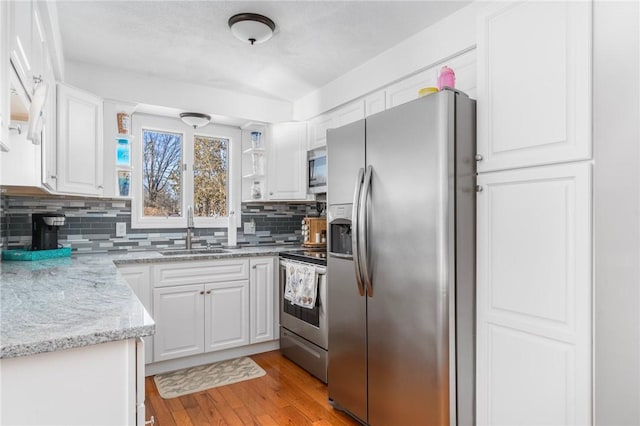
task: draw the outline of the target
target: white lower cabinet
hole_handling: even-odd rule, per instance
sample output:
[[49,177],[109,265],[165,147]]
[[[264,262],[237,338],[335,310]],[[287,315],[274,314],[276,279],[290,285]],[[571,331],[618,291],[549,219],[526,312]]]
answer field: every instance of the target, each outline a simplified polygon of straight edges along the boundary
[[225,282],[205,285],[205,341],[205,351],[212,351],[230,348],[249,344],[249,280],[241,280],[243,281]]
[[144,363],[142,362],[144,347],[137,339],[128,339],[14,358],[2,359],[0,366],[0,407],[0,425],[126,425],[144,425]]
[[154,362],[202,353],[204,349],[204,285],[185,285],[157,288],[153,289],[154,309],[154,319],[156,323],[156,332],[154,340]]
[[[153,316],[156,323],[153,359],[156,362],[244,346],[275,339],[275,302],[274,269],[275,257],[261,257],[251,259],[244,258],[227,260],[189,261],[154,265]],[[249,274],[249,265],[256,267]]]
[[[150,266],[147,264],[137,265],[139,264],[132,264],[130,265],[118,265],[118,270],[125,279],[148,313],[151,314],[153,297],[151,288],[150,273]],[[153,360],[153,336],[148,336],[143,338],[145,345],[145,363],[151,363]]]
[[251,332],[250,339],[250,343],[258,343],[275,339],[275,326],[274,315],[277,310],[276,307],[279,301],[275,298],[274,273],[274,259],[270,257],[265,257],[250,260],[250,291],[249,295],[251,316],[250,317],[251,324],[250,328]]
[[590,161],[566,165],[548,166],[482,174],[478,175],[478,185],[482,190],[477,196],[477,423],[482,425],[497,424],[544,424],[583,425],[591,423],[591,365],[592,305],[591,168]]

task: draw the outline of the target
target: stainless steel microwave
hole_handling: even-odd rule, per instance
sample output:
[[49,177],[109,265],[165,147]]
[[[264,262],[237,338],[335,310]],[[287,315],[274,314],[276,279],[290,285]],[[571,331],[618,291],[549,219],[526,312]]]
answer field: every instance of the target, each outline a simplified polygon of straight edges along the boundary
[[327,189],[327,155],[325,149],[316,149],[308,152],[307,170],[308,184],[308,193],[326,193]]

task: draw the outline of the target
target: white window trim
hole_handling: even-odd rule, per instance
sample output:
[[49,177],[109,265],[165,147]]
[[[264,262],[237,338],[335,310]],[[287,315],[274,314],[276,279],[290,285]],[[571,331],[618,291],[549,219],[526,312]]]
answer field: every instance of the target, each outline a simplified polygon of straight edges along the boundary
[[[146,217],[142,215],[143,210],[142,163],[143,159],[142,142],[142,128],[181,134],[183,138],[183,150],[182,154],[183,168],[183,202],[182,211],[186,213],[187,205],[193,203],[193,180],[186,177],[193,174],[193,150],[192,146],[194,135],[226,139],[229,139],[229,201],[230,211],[236,212],[236,226],[241,225],[241,132],[239,128],[209,124],[203,128],[194,129],[176,118],[134,113],[132,117],[132,126],[133,134],[131,155],[132,159],[132,182],[131,219],[132,229],[167,228],[186,228],[187,224],[186,216],[176,217]],[[199,228],[228,228],[228,216],[223,217],[211,218],[194,217],[194,227]],[[192,148],[187,148],[190,143]]]

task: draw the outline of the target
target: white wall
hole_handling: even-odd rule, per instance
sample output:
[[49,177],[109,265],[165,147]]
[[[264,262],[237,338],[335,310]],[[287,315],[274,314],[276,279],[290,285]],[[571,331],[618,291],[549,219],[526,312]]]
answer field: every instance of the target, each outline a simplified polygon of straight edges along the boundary
[[65,63],[65,82],[108,99],[202,112],[218,115],[265,122],[303,121],[431,67],[475,46],[476,32],[476,18],[479,11],[486,7],[489,3],[483,1],[473,3],[395,46],[317,90],[293,103],[237,93],[225,90],[138,74],[112,68],[102,67],[71,61]]
[[237,118],[242,118],[248,121],[279,122],[291,120],[293,106],[288,102],[248,95],[215,88],[138,74],[121,70],[69,61],[65,65],[65,83],[72,85],[96,94],[104,98],[133,103],[139,103]]
[[411,37],[340,77],[318,90],[294,102],[294,120],[306,120],[406,77],[433,66],[475,46],[476,40],[476,24],[479,11],[488,6],[488,2],[481,1],[473,3]]
[[595,346],[594,350],[595,368],[594,418],[597,425],[640,425],[640,65],[640,10],[638,2],[599,1],[594,4],[594,130],[593,135],[595,164],[594,171],[595,281]]

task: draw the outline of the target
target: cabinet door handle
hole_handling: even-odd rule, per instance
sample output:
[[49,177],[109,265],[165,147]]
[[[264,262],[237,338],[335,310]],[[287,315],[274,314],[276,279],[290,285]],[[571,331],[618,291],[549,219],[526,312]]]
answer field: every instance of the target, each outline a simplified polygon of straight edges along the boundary
[[208,290],[207,292],[206,290],[206,294],[211,294],[212,290]]
[[103,189],[104,188],[103,185],[98,185],[97,188],[99,189]]
[[253,269],[257,269],[257,265],[253,265],[252,268]]
[[53,179],[57,179],[57,176],[55,175],[50,175],[50,178]]
[[204,291],[199,291],[201,292],[198,294],[203,295],[206,293]]
[[475,160],[478,162],[483,160],[483,156],[480,154],[476,154],[475,156]]

